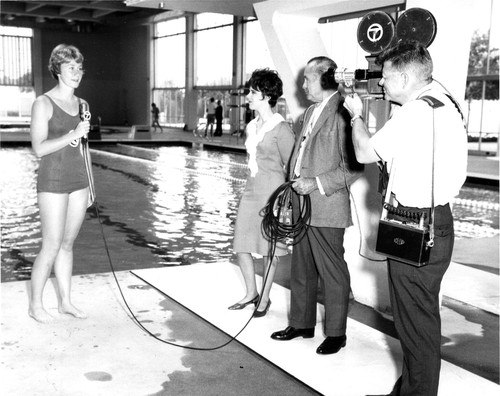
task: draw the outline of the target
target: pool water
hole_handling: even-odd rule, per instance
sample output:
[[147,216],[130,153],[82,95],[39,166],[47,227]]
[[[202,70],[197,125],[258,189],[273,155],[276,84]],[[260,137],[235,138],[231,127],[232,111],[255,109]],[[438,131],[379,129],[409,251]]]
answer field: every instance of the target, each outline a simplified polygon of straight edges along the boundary
[[[110,272],[110,260],[115,270],[122,270],[235,260],[232,250],[233,229],[239,199],[243,191],[248,171],[245,153],[222,152],[182,147],[141,148],[124,145],[109,145],[92,151],[93,169],[96,185],[98,214],[95,208],[90,208],[75,246],[74,275],[82,274]],[[36,174],[38,160],[29,148],[1,148],[2,171],[0,176],[1,200],[1,272],[2,282],[29,279],[32,264],[40,248],[41,240],[39,217],[36,202]],[[494,236],[499,234],[498,213],[498,191],[464,186],[453,206],[457,238],[480,238]],[[84,255],[86,259],[84,268],[77,258]]]

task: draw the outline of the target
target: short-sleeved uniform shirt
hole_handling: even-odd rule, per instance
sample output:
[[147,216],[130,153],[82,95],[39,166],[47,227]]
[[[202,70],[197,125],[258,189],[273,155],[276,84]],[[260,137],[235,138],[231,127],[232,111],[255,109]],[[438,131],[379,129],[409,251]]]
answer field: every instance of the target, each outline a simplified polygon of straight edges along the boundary
[[[438,82],[432,82],[415,93],[414,99],[395,109],[394,113],[384,126],[371,139],[372,145],[381,159],[391,164],[394,158],[396,166],[392,191],[399,203],[406,206],[424,208],[431,207],[433,147],[433,134],[435,130],[435,163],[434,202],[435,206],[448,204],[458,193],[466,178],[467,158],[467,136],[460,112],[447,95],[444,89]],[[430,95],[445,105],[434,110],[423,100],[419,100],[420,96]]]

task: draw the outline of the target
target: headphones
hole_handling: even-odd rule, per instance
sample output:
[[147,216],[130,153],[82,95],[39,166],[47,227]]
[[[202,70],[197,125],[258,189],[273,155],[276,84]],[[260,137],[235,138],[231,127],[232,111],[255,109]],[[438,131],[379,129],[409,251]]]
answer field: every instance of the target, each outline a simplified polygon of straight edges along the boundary
[[320,84],[322,89],[327,90],[335,90],[337,89],[339,84],[336,82],[335,77],[335,72],[337,67],[335,64],[335,67],[329,67],[327,71],[321,74],[320,79]]

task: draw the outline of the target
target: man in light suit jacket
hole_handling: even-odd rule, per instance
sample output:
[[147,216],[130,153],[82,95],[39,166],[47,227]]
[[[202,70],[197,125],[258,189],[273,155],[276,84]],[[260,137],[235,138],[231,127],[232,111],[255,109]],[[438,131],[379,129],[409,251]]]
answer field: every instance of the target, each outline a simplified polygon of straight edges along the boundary
[[294,181],[292,188],[300,195],[309,195],[311,202],[311,222],[304,237],[294,246],[291,267],[291,308],[289,326],[284,330],[273,333],[271,339],[286,341],[297,337],[310,338],[314,337],[318,284],[318,276],[323,290],[325,312],[324,327],[326,338],[317,349],[317,354],[334,354],[346,345],[346,327],[350,288],[350,274],[344,256],[343,244],[345,229],[352,225],[349,194],[349,185],[362,174],[363,166],[356,161],[352,144],[350,120],[349,113],[343,108],[343,98],[337,90],[338,86],[334,78],[335,62],[326,57],[317,57],[310,60],[305,68],[303,88],[308,98],[317,104],[309,107],[306,111],[301,132],[298,136],[290,162],[290,178]]

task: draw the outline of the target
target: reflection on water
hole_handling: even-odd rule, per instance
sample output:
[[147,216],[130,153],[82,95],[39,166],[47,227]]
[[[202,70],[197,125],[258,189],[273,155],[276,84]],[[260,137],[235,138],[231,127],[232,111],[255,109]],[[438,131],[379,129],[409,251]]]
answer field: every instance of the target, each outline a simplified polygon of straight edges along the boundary
[[[122,146],[120,150],[136,156],[131,157],[92,150],[94,176],[96,184],[100,220],[115,270],[151,267],[161,265],[180,265],[200,262],[205,263],[232,259],[232,231],[239,198],[243,190],[247,172],[245,155],[186,149],[182,147],[170,147],[157,150],[131,149]],[[36,172],[38,161],[29,148],[2,149],[2,169],[16,165],[12,173],[2,172],[0,183],[3,192],[2,201],[2,281],[29,279],[31,266],[40,247],[41,239],[39,218],[36,202]],[[109,272],[110,268],[95,208],[90,208],[75,246],[75,274]],[[85,257],[85,268],[82,262],[78,257]]]
[[[198,150],[182,147],[162,147],[154,150],[115,145],[106,148],[106,152],[93,150],[92,154],[100,221],[94,208],[90,208],[75,246],[74,274],[110,272],[109,258],[115,270],[125,270],[170,265],[184,265],[194,263],[208,263],[233,259],[232,244],[234,220],[247,173],[245,154]],[[31,267],[41,244],[40,226],[36,198],[36,173],[38,161],[29,148],[2,148],[1,153],[2,172],[0,177],[2,221],[1,271],[2,281],[29,279]],[[498,235],[498,191],[464,187],[454,207],[456,219],[457,237],[475,238]],[[110,256],[108,259],[105,241],[108,247]]]
[[0,180],[1,202],[1,260],[2,282],[4,278],[4,274],[8,274],[7,279],[19,273],[21,280],[30,274],[31,267],[37,252],[35,248],[40,244],[40,235],[38,209],[36,203],[36,181],[33,175],[38,167],[38,162],[30,149],[2,149],[0,159]]

